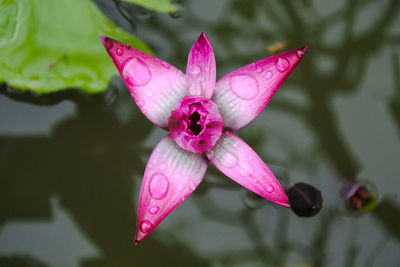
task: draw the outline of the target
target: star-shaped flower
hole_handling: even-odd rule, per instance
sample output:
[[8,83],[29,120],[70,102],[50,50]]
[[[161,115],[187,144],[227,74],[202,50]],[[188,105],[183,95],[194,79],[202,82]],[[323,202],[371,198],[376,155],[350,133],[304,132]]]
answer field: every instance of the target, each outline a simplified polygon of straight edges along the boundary
[[206,35],[202,32],[189,53],[186,75],[170,64],[135,48],[102,35],[100,39],[114,62],[137,105],[145,116],[157,126],[169,132],[156,146],[150,156],[145,170],[139,198],[135,244],[141,241],[176,207],[194,191],[204,177],[209,161],[228,177],[257,194],[281,205],[288,207],[289,201],[283,188],[270,170],[254,150],[232,132],[246,125],[260,113],[279,87],[299,62],[306,51],[305,47],[277,54],[242,67],[224,76],[216,82],[216,64],[212,47]]

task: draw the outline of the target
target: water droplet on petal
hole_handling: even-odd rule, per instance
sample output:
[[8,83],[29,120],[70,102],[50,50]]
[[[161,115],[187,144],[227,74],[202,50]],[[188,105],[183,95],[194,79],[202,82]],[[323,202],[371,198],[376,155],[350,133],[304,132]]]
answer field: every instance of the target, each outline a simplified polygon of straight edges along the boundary
[[250,174],[253,173],[253,169],[250,165],[243,163],[241,165],[242,168],[245,172]]
[[128,58],[123,64],[122,71],[122,75],[124,79],[129,85],[138,86],[142,86],[148,84],[151,79],[151,73],[149,68],[141,59],[135,58]]
[[256,69],[256,72],[261,73],[263,71],[263,67],[259,65],[258,65]]
[[139,100],[137,103],[138,107],[141,108],[144,106],[144,101]]
[[149,221],[147,220],[143,220],[140,225],[140,229],[143,233],[147,233],[148,232],[153,228],[153,224]]
[[281,57],[277,57],[279,58],[275,61],[275,65],[276,69],[280,72],[285,72],[290,67],[290,63],[289,62],[286,58]]
[[189,70],[190,73],[194,75],[196,75],[200,73],[201,69],[200,67],[196,65],[192,65]]
[[159,206],[151,206],[149,209],[149,213],[152,214],[156,214],[159,210]]
[[273,75],[271,71],[267,71],[266,76],[267,79],[270,79]]
[[236,75],[231,78],[230,83],[231,89],[234,94],[243,99],[248,100],[254,99],[258,94],[259,92],[259,88],[257,80],[251,75],[247,74],[238,74],[240,75]]
[[271,185],[266,185],[265,189],[268,193],[272,193],[274,191],[274,187]]
[[230,152],[226,152],[223,156],[221,160],[221,164],[228,168],[231,168],[235,167],[238,163],[238,159],[235,155]]
[[298,56],[296,57],[302,58],[304,55],[305,54],[303,50],[297,50],[296,55]]
[[153,165],[149,163],[147,166],[147,168],[151,169],[153,166]]
[[152,92],[148,92],[147,95],[148,97],[152,97]]
[[121,48],[117,48],[116,53],[118,54],[116,55],[122,56],[123,54],[123,50]]
[[184,184],[179,184],[178,189],[177,187],[178,192],[182,192],[183,191],[185,187]]
[[161,61],[161,65],[165,68],[168,69],[172,66],[170,64],[164,61]]
[[162,163],[160,166],[161,171],[162,170],[165,170],[167,166],[165,163]]
[[246,107],[245,106],[241,106],[240,109],[240,111],[245,112],[246,111]]
[[165,198],[168,192],[169,184],[167,177],[164,174],[160,173],[154,173],[151,178],[150,180],[149,187],[149,191],[150,195],[153,199],[160,200]]
[[104,40],[106,49],[111,49],[113,46],[113,42],[110,38],[106,37]]

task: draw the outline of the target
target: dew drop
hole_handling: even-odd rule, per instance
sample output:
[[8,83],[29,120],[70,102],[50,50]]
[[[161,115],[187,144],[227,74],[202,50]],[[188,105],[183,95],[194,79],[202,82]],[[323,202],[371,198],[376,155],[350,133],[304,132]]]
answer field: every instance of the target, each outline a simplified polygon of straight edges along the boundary
[[259,92],[259,88],[257,80],[252,76],[248,74],[238,74],[240,75],[236,75],[231,78],[230,83],[231,89],[234,94],[243,99],[248,100],[254,99],[258,94]]
[[184,184],[179,184],[178,189],[177,187],[178,192],[182,192],[183,191],[185,187]]
[[302,58],[304,55],[305,54],[303,50],[297,50],[296,55],[298,56],[296,57]]
[[286,58],[281,57],[277,57],[279,58],[275,61],[275,65],[276,69],[280,72],[285,72],[290,67],[290,63],[289,62]]
[[105,40],[104,39],[106,49],[111,49],[113,46],[113,42],[110,38],[106,37]]
[[147,95],[148,97],[152,97],[152,92],[148,92]]
[[143,220],[140,225],[140,229],[143,233],[147,233],[148,232],[153,228],[153,224],[149,221],[147,220]]
[[155,206],[157,205],[153,206],[150,207],[148,212],[151,214],[156,214],[159,210],[160,209],[159,206]]
[[241,166],[245,172],[250,173],[250,174],[253,173],[253,168],[249,165],[244,163],[242,164],[241,165]]
[[168,69],[172,66],[171,65],[164,61],[161,61],[161,65],[165,68]]
[[267,71],[266,76],[267,79],[271,79],[273,74],[272,73],[271,71]]
[[256,69],[256,72],[261,73],[263,71],[263,67],[259,65],[258,65]]
[[144,101],[140,100],[137,102],[138,107],[141,108],[144,106]]
[[169,183],[167,178],[164,174],[160,173],[154,173],[151,178],[150,180],[149,187],[149,191],[150,195],[153,199],[160,200],[165,198],[167,194],[169,186]]
[[266,185],[265,190],[269,193],[275,192],[274,191],[274,187],[271,185]]
[[128,58],[123,64],[122,71],[122,75],[124,79],[129,85],[138,86],[143,86],[147,84],[151,79],[151,73],[149,68],[141,59],[137,58]]
[[239,145],[239,144],[235,139],[232,143],[232,144],[236,149]]
[[150,170],[153,166],[150,162],[147,166]]
[[221,164],[228,168],[232,168],[236,166],[238,164],[238,160],[236,156],[230,152],[226,152],[223,156],[222,161],[221,159]]
[[200,73],[201,69],[200,67],[196,65],[192,65],[189,70],[190,74],[196,75]]
[[116,55],[122,56],[123,54],[123,50],[121,48],[117,48],[116,53],[118,54]]
[[167,166],[165,163],[162,163],[160,166],[161,171],[162,170],[165,170]]

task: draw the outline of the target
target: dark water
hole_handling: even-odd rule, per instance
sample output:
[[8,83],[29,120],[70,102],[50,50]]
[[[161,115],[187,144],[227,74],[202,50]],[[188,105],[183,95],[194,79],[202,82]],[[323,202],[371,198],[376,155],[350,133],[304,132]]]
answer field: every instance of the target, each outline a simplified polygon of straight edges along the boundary
[[[301,181],[310,183],[321,189],[324,199],[324,208],[316,217],[304,219],[296,216],[289,210],[269,202],[255,199],[245,190],[211,167],[200,186],[188,199],[169,215],[149,237],[137,247],[133,247],[137,198],[146,161],[152,148],[165,133],[151,124],[139,111],[119,78],[112,79],[108,93],[93,97],[73,95],[72,100],[58,101],[64,97],[55,96],[39,99],[28,96],[11,96],[2,85],[0,104],[0,266],[298,266],[400,266],[400,206],[398,181],[400,168],[400,1],[227,1],[197,0],[182,2],[180,12],[172,16],[147,12],[128,4],[120,4],[118,10],[112,0],[96,2],[116,23],[144,39],[154,50],[157,56],[184,70],[189,49],[201,31],[206,32],[213,44],[217,62],[218,77],[238,67],[267,56],[269,45],[284,41],[287,49],[309,45],[307,55],[258,118],[238,133],[245,140],[260,154],[287,187]],[[360,181],[372,186],[379,196],[379,205],[373,212],[362,214],[346,209],[339,191],[346,183]]]

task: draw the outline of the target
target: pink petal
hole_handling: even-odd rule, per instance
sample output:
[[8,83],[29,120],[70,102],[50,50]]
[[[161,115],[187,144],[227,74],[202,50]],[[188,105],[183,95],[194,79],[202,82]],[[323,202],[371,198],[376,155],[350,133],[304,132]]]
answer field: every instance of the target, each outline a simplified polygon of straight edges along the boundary
[[194,44],[189,54],[186,73],[188,89],[190,95],[197,95],[202,96],[209,99],[212,95],[214,90],[216,78],[216,64],[214,55],[212,47],[205,33],[202,33],[198,38]]
[[208,165],[208,161],[204,155],[188,152],[180,148],[168,134],[156,146],[151,155],[147,164],[141,188],[138,206],[137,224],[135,238],[135,244],[141,242],[146,236],[150,234],[159,223],[176,207],[192,193],[199,184],[204,176]]
[[247,145],[244,141],[235,135],[229,132],[225,132],[217,143],[212,149],[205,153],[208,158],[219,170],[232,179],[243,186],[265,198],[289,208],[289,202],[286,193],[274,175],[262,160],[251,147]]
[[217,81],[212,99],[217,105],[223,118],[225,129],[232,130],[236,130],[244,126],[254,119],[264,108],[280,86],[300,61],[307,49],[307,47],[300,48],[280,53],[258,61],[238,69],[224,76]]
[[105,36],[100,36],[101,41],[109,54],[120,73],[133,98],[144,115],[156,125],[163,129],[167,130],[168,118],[171,112],[180,98],[187,94],[186,81],[185,75],[179,70],[173,66],[157,58],[128,45]]

